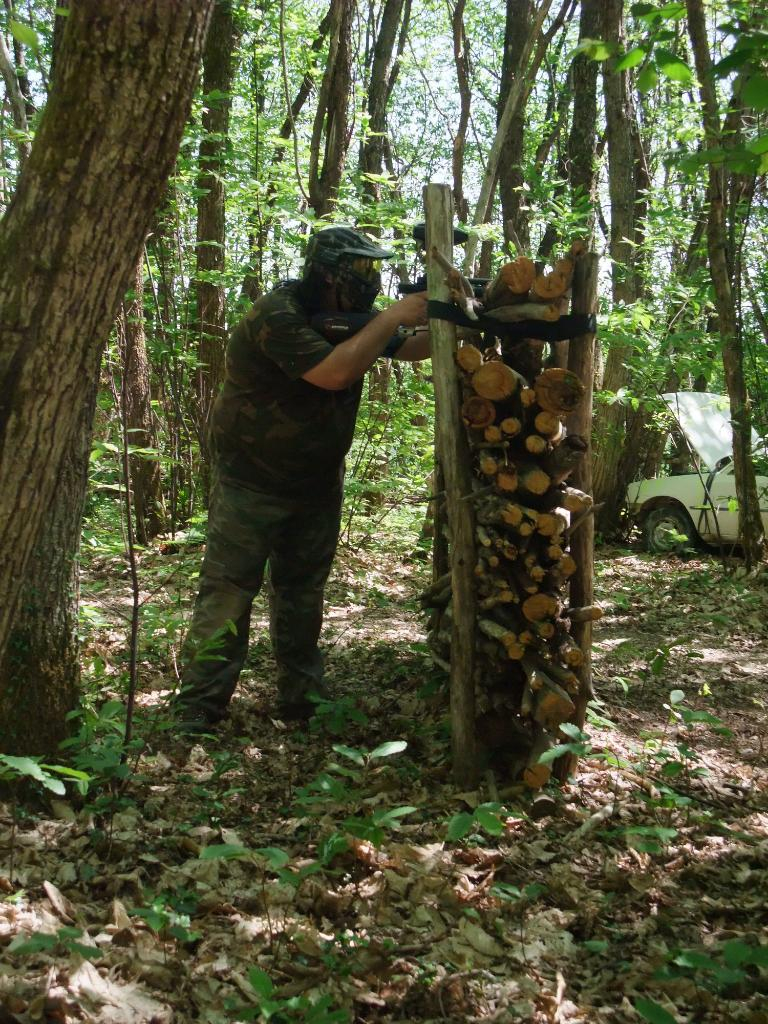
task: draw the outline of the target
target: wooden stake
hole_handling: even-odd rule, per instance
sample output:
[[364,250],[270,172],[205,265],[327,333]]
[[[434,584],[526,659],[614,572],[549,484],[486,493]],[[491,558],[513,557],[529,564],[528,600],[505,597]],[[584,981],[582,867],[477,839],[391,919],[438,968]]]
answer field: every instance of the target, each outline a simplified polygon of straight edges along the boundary
[[[450,693],[451,697],[451,735],[454,779],[459,786],[473,786],[477,773],[474,683],[476,601],[474,591],[474,567],[477,561],[474,537],[474,502],[461,500],[473,491],[470,452],[462,426],[459,381],[455,362],[456,344],[455,327],[447,321],[432,319],[430,323],[432,371],[435,388],[437,439],[446,492],[446,508],[451,535],[451,563],[452,597]],[[426,238],[428,293],[430,299],[448,302],[448,288],[434,252],[451,262],[453,243],[453,207],[450,185],[429,184],[425,190]]]
[[[589,440],[592,432],[592,396],[594,335],[590,334],[573,340],[569,348],[568,369],[581,380],[585,388],[584,396],[567,420],[567,431]],[[594,516],[588,516],[582,527],[572,538],[570,548],[578,570],[571,576],[569,604],[575,608],[586,608],[593,605],[594,585]],[[586,718],[586,707],[592,691],[591,651],[592,641],[592,619],[572,622],[571,633],[584,655],[583,663],[575,669],[579,682],[579,692],[575,700],[576,710],[572,721],[582,729]],[[592,252],[577,259],[573,285],[573,313],[591,313],[595,311],[597,298],[598,256]],[[578,462],[570,477],[571,485],[588,495],[592,490],[591,450],[584,459]],[[554,770],[558,779],[564,780],[576,771],[577,757],[567,754],[556,763]]]

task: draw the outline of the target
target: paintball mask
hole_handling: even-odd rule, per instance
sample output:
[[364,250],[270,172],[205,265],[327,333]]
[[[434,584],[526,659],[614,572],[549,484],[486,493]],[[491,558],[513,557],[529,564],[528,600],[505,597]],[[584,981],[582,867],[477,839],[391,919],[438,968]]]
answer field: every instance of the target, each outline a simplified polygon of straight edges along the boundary
[[354,312],[368,312],[381,289],[380,260],[392,256],[392,252],[382,248],[362,232],[345,226],[337,225],[315,232],[308,241],[305,257],[305,277],[315,266],[332,272],[340,292]]
[[350,260],[341,260],[336,270],[336,278],[340,292],[346,299],[353,312],[366,312],[370,310],[374,301],[381,289],[380,261],[358,256]]

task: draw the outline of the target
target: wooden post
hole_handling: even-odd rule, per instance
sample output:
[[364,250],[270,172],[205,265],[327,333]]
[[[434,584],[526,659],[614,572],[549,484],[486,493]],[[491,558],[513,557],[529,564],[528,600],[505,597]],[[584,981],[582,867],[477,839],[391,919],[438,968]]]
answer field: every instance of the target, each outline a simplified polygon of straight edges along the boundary
[[[589,448],[584,459],[579,463],[569,479],[570,484],[588,494],[592,492],[592,457],[591,448],[594,354],[595,334],[586,334],[570,341],[567,368],[579,376],[586,389],[580,405],[567,417],[566,426],[569,434],[577,434],[587,440]],[[571,607],[584,607],[593,605],[594,591],[594,516],[589,515],[574,535],[570,544],[571,554],[578,567],[571,579],[569,601]],[[586,707],[592,693],[591,649],[592,641],[592,620],[572,623],[571,634],[585,655],[582,664],[574,670],[579,678],[580,685],[573,721],[579,728],[583,728],[586,716]],[[577,258],[572,289],[572,308],[574,313],[592,313],[596,311],[598,271],[598,256],[594,253],[588,253]],[[556,777],[563,781],[575,772],[578,759],[573,755],[565,755],[554,765]]]
[[[433,319],[430,323],[431,352],[436,404],[436,444],[445,486],[445,508],[449,525],[452,584],[452,631],[450,673],[450,691],[453,771],[456,783],[461,786],[473,785],[477,774],[476,751],[474,684],[475,605],[474,570],[476,559],[472,502],[460,500],[471,492],[471,462],[461,414],[460,391],[455,360],[456,344],[455,326],[445,321]],[[453,206],[450,186],[430,183],[424,190],[428,293],[430,299],[449,302],[449,290],[444,281],[444,272],[432,256],[433,247],[450,262],[453,257]]]

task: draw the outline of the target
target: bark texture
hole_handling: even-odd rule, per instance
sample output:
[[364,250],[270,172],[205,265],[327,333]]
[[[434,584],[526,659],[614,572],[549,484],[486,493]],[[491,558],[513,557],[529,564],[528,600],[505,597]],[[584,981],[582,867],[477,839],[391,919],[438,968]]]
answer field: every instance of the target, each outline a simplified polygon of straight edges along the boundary
[[236,37],[231,0],[216,0],[203,55],[203,89],[204,111],[202,117],[203,136],[199,153],[200,169],[197,182],[199,193],[197,215],[197,276],[196,287],[198,328],[197,415],[201,452],[207,463],[206,430],[211,407],[223,380],[226,333],[225,289],[221,281],[214,278],[225,269],[225,197],[224,172],[228,142],[230,99],[233,71],[233,53]]
[[[135,272],[133,286],[134,298],[122,307],[117,324],[123,362],[124,383],[123,392],[125,405],[124,417],[128,433],[128,444],[134,448],[156,448],[156,435],[151,403],[150,367],[147,355],[144,319],[142,261],[138,261]],[[135,454],[129,457],[130,483],[135,523],[135,535],[139,544],[145,545],[164,529],[163,500],[159,459]]]
[[328,214],[335,203],[350,141],[348,129],[348,106],[351,83],[351,34],[355,0],[334,0],[331,11],[330,45],[326,68],[320,89],[312,136],[309,175],[309,198],[317,216],[322,217]]
[[[751,410],[744,377],[743,350],[733,284],[733,254],[730,250],[726,211],[728,184],[727,166],[717,162],[709,162],[707,241],[708,254],[722,345],[722,355],[733,428],[734,477],[739,509],[739,529],[747,568],[760,562],[765,552],[765,540],[760,512],[754,465],[751,459]],[[702,102],[705,145],[707,149],[719,148],[724,142],[714,82],[705,15],[702,0],[687,0],[688,25]]]
[[[523,166],[525,111],[521,105],[510,121],[509,129],[503,142],[499,170],[499,188],[505,232],[509,233],[510,226],[526,252],[530,249],[528,218],[522,208],[525,204]],[[498,108],[499,116],[504,107],[515,74],[519,73],[522,56],[533,12],[533,0],[507,0],[506,13],[504,50]]]
[[384,165],[387,136],[387,106],[399,73],[399,58],[403,48],[410,15],[410,0],[385,0],[375,42],[372,49],[370,71],[366,102],[368,115],[367,132],[360,147],[360,170],[363,177],[363,192],[373,203],[380,199],[380,183],[365,175],[381,175]]
[[464,193],[463,174],[466,137],[470,117],[471,99],[469,43],[464,22],[465,0],[457,0],[451,14],[454,62],[456,70],[459,99],[459,117],[452,144],[452,161],[453,195],[455,214],[459,221],[466,222],[469,217],[469,205]]
[[80,666],[77,634],[78,588],[77,566],[83,510],[87,487],[89,453],[101,350],[100,346],[91,352],[78,421],[74,426],[57,479],[55,492],[46,509],[42,527],[31,557],[9,641],[0,666],[0,751],[16,755],[55,755],[59,744],[68,734],[66,715],[75,707],[79,693]]
[[4,652],[26,569],[45,513],[53,497],[65,453],[84,410],[94,353],[106,338],[174,160],[188,108],[211,7],[211,0],[148,0],[141,4],[116,4],[102,0],[83,0],[72,5],[57,65],[56,82],[12,203],[0,227],[0,325],[4,343],[0,355],[0,657]]
[[[608,150],[608,179],[610,202],[610,249],[612,272],[612,297],[614,306],[630,306],[637,300],[639,291],[635,265],[635,244],[638,218],[637,167],[639,163],[638,126],[626,71],[617,72],[610,61],[604,66],[603,74]],[[627,482],[619,472],[628,431],[627,408],[622,402],[601,405],[595,417],[594,493],[596,502],[604,506],[598,514],[598,527],[607,535],[615,532]],[[602,389],[617,393],[630,379],[627,365],[632,347],[615,343],[607,353]],[[623,0],[603,0],[603,38],[618,44],[623,42]],[[624,460],[624,465],[629,466],[633,460]]]

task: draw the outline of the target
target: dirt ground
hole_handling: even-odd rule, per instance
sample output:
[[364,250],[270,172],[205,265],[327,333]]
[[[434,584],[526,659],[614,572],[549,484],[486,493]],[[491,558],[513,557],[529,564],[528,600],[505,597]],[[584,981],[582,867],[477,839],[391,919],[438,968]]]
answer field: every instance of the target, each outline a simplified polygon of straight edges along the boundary
[[[320,708],[308,731],[275,720],[263,607],[256,612],[251,660],[227,722],[213,740],[182,744],[160,728],[162,695],[172,675],[159,631],[142,659],[141,731],[150,738],[122,786],[25,806],[13,819],[11,804],[3,805],[0,871],[0,1022],[125,1022],[350,1021],[691,1022],[768,1024],[768,774],[765,761],[768,660],[768,576],[745,579],[706,559],[683,562],[608,548],[599,552],[596,592],[607,613],[595,628],[595,691],[578,777],[551,792],[554,812],[534,821],[529,794],[487,770],[477,791],[459,793],[451,783],[444,678],[429,662],[416,597],[429,572],[418,551],[395,555],[342,552],[330,589],[326,631],[329,682],[337,702]],[[120,672],[125,645],[125,579],[106,561],[100,568],[87,649],[107,680]],[[188,573],[198,553],[147,556],[146,572],[174,563]],[[174,606],[171,588],[148,600],[145,617],[156,602]]]

